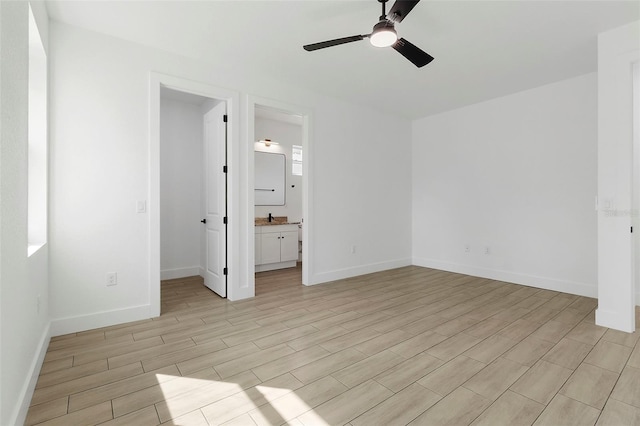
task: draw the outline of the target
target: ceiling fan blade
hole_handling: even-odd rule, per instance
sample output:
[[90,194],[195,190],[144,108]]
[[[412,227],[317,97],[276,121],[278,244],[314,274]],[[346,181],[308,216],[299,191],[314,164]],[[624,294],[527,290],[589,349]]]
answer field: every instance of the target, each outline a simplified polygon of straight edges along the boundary
[[401,22],[417,4],[421,0],[396,0],[396,1],[387,15],[387,19],[397,23]]
[[308,51],[312,51],[325,48],[339,45],[352,42],[363,40],[363,39],[368,36],[364,35],[357,35],[353,36],[336,39],[305,45],[303,46],[304,50]]
[[433,57],[414,45],[403,38],[400,38],[392,47],[419,68],[430,63],[434,59]]

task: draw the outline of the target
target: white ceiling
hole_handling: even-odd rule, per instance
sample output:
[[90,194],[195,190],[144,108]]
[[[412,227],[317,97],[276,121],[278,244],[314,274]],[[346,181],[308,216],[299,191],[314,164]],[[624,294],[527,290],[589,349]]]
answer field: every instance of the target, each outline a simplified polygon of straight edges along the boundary
[[237,67],[260,70],[275,79],[359,104],[364,104],[409,118],[421,117],[595,71],[597,67],[597,33],[640,19],[640,2],[636,0],[566,1],[488,1],[422,0],[404,21],[396,26],[399,35],[436,57],[432,63],[419,69],[390,48],[375,49],[366,40],[313,52],[305,52],[301,45],[352,35],[370,33],[381,11],[377,0],[339,1],[294,0],[290,1],[65,1],[47,0],[48,9],[52,19],[204,61],[215,62],[228,57]]

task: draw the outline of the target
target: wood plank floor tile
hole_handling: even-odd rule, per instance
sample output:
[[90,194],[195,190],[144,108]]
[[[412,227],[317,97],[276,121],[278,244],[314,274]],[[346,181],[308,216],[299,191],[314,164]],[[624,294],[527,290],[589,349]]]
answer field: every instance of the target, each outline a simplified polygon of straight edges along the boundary
[[29,410],[28,415],[25,421],[25,426],[30,426],[65,415],[68,411],[68,404],[69,396],[64,396],[64,397],[37,405],[31,406]]
[[353,348],[370,356],[396,345],[409,339],[413,336],[401,330],[397,329],[385,333],[354,346]]
[[363,328],[361,329],[355,330],[326,341],[319,344],[320,346],[329,351],[334,353],[374,338],[382,334],[371,328]]
[[176,364],[182,375],[188,375],[201,370],[244,356],[252,354],[260,350],[254,343],[250,342],[229,348],[220,349],[212,352],[206,351],[206,353],[189,359],[185,361],[181,361]]
[[476,418],[487,408],[491,405],[491,401],[467,389],[461,387],[456,389],[410,423],[408,425],[468,425]]
[[632,425],[636,425],[640,424],[640,408],[629,405],[611,398],[610,398],[604,408],[596,424],[599,426],[611,426]]
[[550,351],[554,347],[554,343],[529,336],[516,345],[504,355],[504,358],[518,362],[523,365],[530,366],[534,365],[537,361]]
[[122,395],[112,399],[113,412],[115,417],[119,417],[173,397],[179,396],[185,393],[197,391],[214,381],[221,380],[213,368],[210,369],[202,370],[187,377],[176,377],[172,376],[160,380],[158,384],[150,387],[146,387],[140,390]]
[[634,406],[640,409],[640,369],[628,366],[623,371],[612,393],[611,398]]
[[294,419],[318,406],[347,391],[348,388],[329,375],[287,394],[249,411],[250,418],[258,425],[270,425],[286,423],[291,425]]
[[447,395],[476,374],[486,366],[485,364],[464,356],[458,356],[458,357],[440,367],[434,371],[428,374],[416,382],[421,385],[443,396]]
[[631,348],[635,347],[637,343],[640,338],[640,332],[638,329],[633,333],[628,333],[617,330],[607,329],[603,336],[603,340],[610,342],[615,343],[626,346]]
[[372,380],[369,380],[345,392],[307,412],[297,418],[304,425],[329,424],[327,425],[343,424],[349,422],[393,395],[393,393],[383,386]]
[[586,317],[586,313],[570,308],[566,308],[553,318],[554,322],[555,321],[566,323],[574,326],[580,323]]
[[570,369],[576,369],[593,348],[593,346],[568,338],[564,338],[554,346],[543,358],[548,361]]
[[[158,347],[164,343],[160,336],[139,341],[125,342],[104,348],[100,348],[93,351],[87,351],[74,356],[74,366],[77,366],[99,360],[129,355],[133,352],[146,349]],[[118,366],[129,364],[131,361],[127,362],[119,363]],[[111,364],[109,368],[113,368]]]
[[546,361],[540,360],[512,385],[510,389],[532,400],[545,405],[549,403],[554,396],[561,388],[574,371]]
[[314,346],[309,348],[286,355],[285,355],[252,369],[254,373],[260,380],[265,381],[289,372],[297,368],[331,355],[332,354],[319,346]]
[[497,334],[487,338],[463,353],[466,356],[486,364],[490,363],[503,354],[518,343],[518,342]]
[[287,345],[283,344],[254,352],[229,361],[214,365],[214,368],[222,379],[241,373],[282,357],[296,352]]
[[156,371],[145,373],[140,375],[97,387],[77,393],[72,394],[69,398],[69,412],[73,412],[132,393],[146,388],[155,386],[163,382],[181,376],[175,364]]
[[569,332],[566,336],[568,338],[574,340],[593,346],[597,343],[607,330],[605,327],[601,327],[594,324],[590,324],[581,322]]
[[185,344],[183,349],[175,350],[176,346],[173,346],[173,350],[165,351],[159,351],[155,353],[150,357],[141,359],[142,364],[145,371],[152,371],[167,366],[173,365],[205,355],[205,356],[216,352],[228,348],[221,340],[215,340],[199,345]]
[[556,343],[564,337],[574,326],[571,324],[564,323],[559,321],[551,320],[541,326],[530,335],[531,337],[551,342]]
[[75,379],[50,386],[41,388],[35,390],[30,404],[34,405],[60,398],[66,395],[69,395],[103,385],[119,381],[143,373],[141,364],[139,362],[130,365],[85,376]]
[[517,341],[522,341],[540,327],[540,324],[533,322],[528,321],[518,318],[509,325],[503,329],[498,332],[498,334]]
[[[163,423],[160,423],[164,426],[209,426],[208,422],[200,410],[196,410],[189,413]],[[244,426],[248,425],[251,423],[245,422]]]
[[161,317],[52,337],[27,417],[27,424],[159,424],[187,426],[217,424],[247,425],[288,424],[298,426],[313,424],[343,425],[466,424],[516,425],[545,424],[638,424],[640,392],[640,332],[624,333],[595,326],[596,299],[415,266],[403,267],[308,287],[301,284],[301,266],[256,274],[256,297],[233,302],[219,297],[204,286],[201,276],[166,280],[161,284]]
[[108,358],[109,368],[115,368],[129,364],[140,360],[140,362],[152,359],[156,357],[177,352],[189,348],[193,348],[197,345],[191,340],[183,340],[171,343],[163,343],[161,338],[161,342],[142,349],[136,347],[131,349],[130,352],[111,357]]
[[374,377],[376,381],[394,392],[398,392],[430,373],[443,364],[443,361],[424,353],[421,353],[385,371]]
[[150,406],[121,417],[116,418],[101,424],[101,426],[124,426],[137,425],[154,426],[160,424],[159,418],[156,411],[155,406]]
[[484,339],[493,335],[505,328],[509,323],[505,321],[501,321],[493,318],[488,318],[465,330],[465,333],[480,339]]
[[367,358],[365,354],[352,348],[346,349],[302,366],[291,371],[294,376],[304,383],[310,383],[318,379],[347,367]]
[[58,384],[100,372],[108,370],[108,363],[106,358],[86,364],[52,372],[47,374],[41,374],[38,379],[36,386],[37,389]]
[[69,356],[67,357],[52,361],[44,362],[39,375],[42,375],[68,368],[71,368],[73,365],[73,356]]
[[559,393],[566,396],[589,405],[600,410],[602,410],[612,390],[618,379],[619,374],[604,369],[590,364],[582,363],[575,371],[562,388]]
[[640,345],[636,345],[628,360],[627,365],[640,369]]
[[262,349],[278,345],[279,344],[284,343],[318,332],[319,330],[311,325],[305,325],[293,328],[288,328],[284,330],[265,337],[254,340],[253,341],[256,345]]
[[403,357],[389,350],[385,350],[362,360],[331,374],[332,376],[349,388],[356,386],[399,364],[404,361]]
[[543,410],[545,406],[516,393],[508,391],[503,394],[470,425],[475,426],[517,425],[528,425],[532,424]]
[[597,366],[619,374],[627,363],[632,352],[632,348],[602,339],[597,343],[593,349],[584,360],[585,363]]
[[439,401],[443,397],[415,383],[414,383],[367,411],[350,422],[354,426],[367,426],[377,424],[382,425],[403,424],[407,424],[427,410]]
[[106,402],[86,408],[82,410],[62,416],[40,423],[41,426],[58,426],[81,425],[89,425],[102,423],[112,419],[113,418],[111,404],[110,402]]
[[528,370],[528,367],[505,358],[498,358],[463,384],[464,387],[490,400],[495,400]]
[[535,426],[556,426],[560,425],[575,426],[579,426],[594,425],[600,415],[600,411],[588,405],[559,394],[557,394],[534,423]]
[[174,397],[166,398],[162,401],[155,404],[161,423],[166,421],[183,415],[231,395],[244,391],[246,389],[261,383],[259,379],[250,371],[245,371],[237,375],[229,377],[225,380],[212,380],[197,389],[189,389]]
[[261,406],[283,397],[303,386],[303,384],[290,374],[285,374],[278,377],[229,396],[212,403],[204,406],[200,409],[210,425],[216,425],[223,424],[238,417],[248,413],[257,406]]
[[452,359],[479,343],[481,340],[472,336],[463,333],[459,333],[449,338],[427,350],[426,352],[431,355],[442,360],[447,361]]

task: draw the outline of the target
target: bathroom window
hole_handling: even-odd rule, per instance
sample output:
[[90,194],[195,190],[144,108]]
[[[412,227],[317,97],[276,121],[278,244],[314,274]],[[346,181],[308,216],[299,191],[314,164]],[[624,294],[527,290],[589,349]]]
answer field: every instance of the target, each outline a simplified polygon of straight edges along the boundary
[[42,40],[31,7],[29,7],[29,55],[28,98],[28,234],[28,255],[30,256],[46,243],[47,237],[47,86],[47,59]]
[[295,175],[302,176],[302,146],[294,145],[292,147],[292,174]]

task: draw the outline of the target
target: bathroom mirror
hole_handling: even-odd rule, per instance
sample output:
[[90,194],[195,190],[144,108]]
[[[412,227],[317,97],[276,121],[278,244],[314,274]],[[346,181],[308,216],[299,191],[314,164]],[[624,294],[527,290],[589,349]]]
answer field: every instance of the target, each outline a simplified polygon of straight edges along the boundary
[[270,153],[255,151],[255,205],[262,206],[285,205],[285,186],[286,158],[284,154]]

